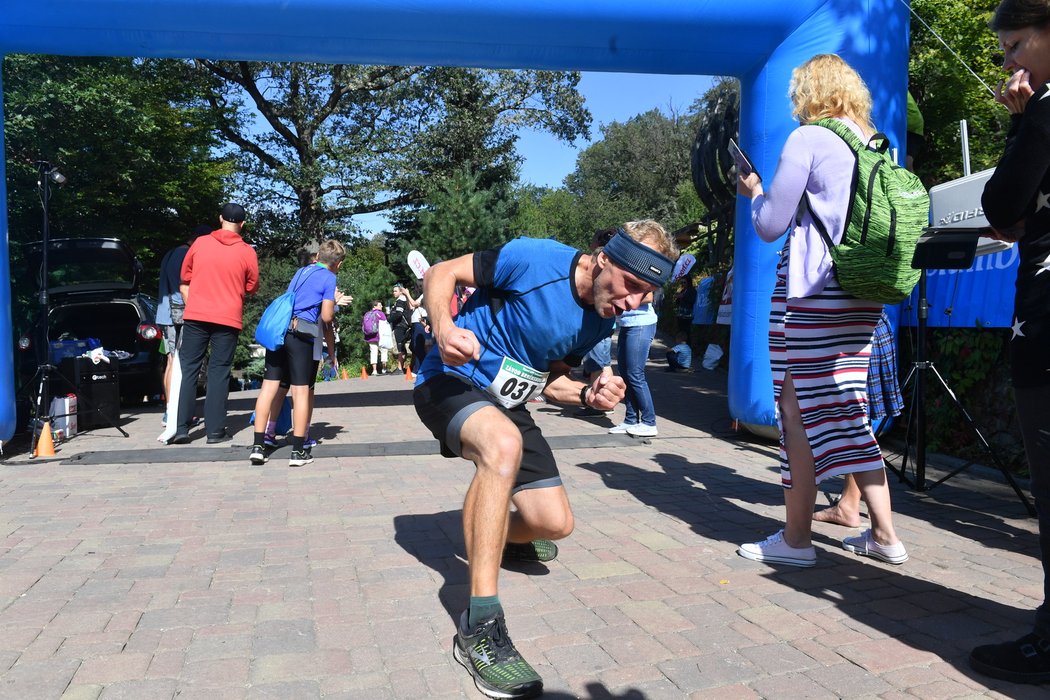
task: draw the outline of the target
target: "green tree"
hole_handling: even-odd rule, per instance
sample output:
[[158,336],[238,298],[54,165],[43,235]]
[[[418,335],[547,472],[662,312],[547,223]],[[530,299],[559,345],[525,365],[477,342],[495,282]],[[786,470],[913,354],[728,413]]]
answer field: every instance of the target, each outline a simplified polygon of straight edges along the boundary
[[[196,64],[219,80],[210,99],[214,113],[222,119],[221,133],[237,154],[243,176],[239,185],[255,208],[272,212],[264,216],[275,226],[266,232],[268,241],[290,241],[290,247],[354,230],[352,216],[423,205],[428,195],[458,168],[467,167],[477,174],[482,189],[511,180],[517,160],[514,148],[517,127],[526,126],[547,130],[567,142],[587,133],[590,117],[577,90],[578,73],[407,66],[373,66],[200,61]],[[409,238],[413,228],[410,216],[398,227],[402,238]]]
[[445,179],[440,187],[431,195],[425,209],[418,214],[419,229],[418,249],[430,260],[450,259],[464,254],[497,246],[509,240],[511,233],[511,203],[499,187],[480,189],[479,175],[464,168]]
[[[996,35],[988,28],[988,22],[998,0],[972,0],[962,3],[957,0],[914,0],[911,7],[923,21],[913,19],[911,26],[911,47],[909,67],[910,88],[924,116],[925,152],[917,167],[917,171],[928,187],[963,175],[959,121],[966,118],[968,126],[971,166],[973,172],[994,166],[1002,150],[1009,121],[1007,110],[994,101],[990,92],[966,67],[972,68],[987,85],[995,86],[1003,76]],[[954,56],[934,34],[935,30],[959,57]]]
[[215,222],[231,163],[215,158],[211,150],[217,144],[211,112],[200,98],[204,85],[185,62],[110,58],[79,58],[33,55],[6,55],[3,61],[8,212],[14,259],[19,256],[19,243],[40,239],[41,218],[36,161],[48,160],[67,177],[67,185],[53,193],[49,208],[51,237],[116,236],[128,241],[154,276],[161,254],[182,240],[196,224]]
[[678,183],[689,180],[690,169],[689,154],[695,131],[695,119],[673,113],[669,116],[654,108],[623,123],[616,122],[602,127],[602,138],[580,153],[575,171],[566,178],[567,189],[582,197],[592,196],[592,205],[606,206],[624,199],[634,213],[631,218],[652,218],[664,223],[678,220],[676,195]]

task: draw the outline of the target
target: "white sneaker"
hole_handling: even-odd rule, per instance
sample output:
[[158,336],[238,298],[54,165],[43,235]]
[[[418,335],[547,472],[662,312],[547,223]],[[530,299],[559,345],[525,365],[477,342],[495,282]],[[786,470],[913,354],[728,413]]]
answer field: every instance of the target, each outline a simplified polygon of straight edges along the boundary
[[655,425],[651,426],[646,424],[639,423],[628,427],[626,431],[627,434],[636,437],[654,437],[658,435],[658,431]]
[[873,539],[869,528],[860,535],[845,538],[842,543],[844,549],[859,555],[871,557],[887,563],[898,565],[907,561],[909,557],[902,542],[891,545],[881,545]]
[[739,545],[737,552],[741,557],[760,562],[785,564],[802,567],[813,567],[816,562],[816,553],[814,547],[798,548],[791,547],[784,541],[782,529],[762,542]]
[[608,429],[608,434],[626,434],[629,428],[637,427],[637,424],[629,424],[625,422],[612,427]]

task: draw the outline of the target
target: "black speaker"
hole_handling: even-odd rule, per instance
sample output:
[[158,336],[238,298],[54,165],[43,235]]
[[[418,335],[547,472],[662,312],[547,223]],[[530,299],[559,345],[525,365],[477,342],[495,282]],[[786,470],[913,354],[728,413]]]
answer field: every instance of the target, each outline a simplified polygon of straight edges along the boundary
[[117,358],[111,358],[109,363],[101,362],[95,365],[89,358],[83,357],[63,358],[59,365],[59,372],[76,386],[78,431],[83,431],[92,429],[119,425],[120,414],[119,367]]

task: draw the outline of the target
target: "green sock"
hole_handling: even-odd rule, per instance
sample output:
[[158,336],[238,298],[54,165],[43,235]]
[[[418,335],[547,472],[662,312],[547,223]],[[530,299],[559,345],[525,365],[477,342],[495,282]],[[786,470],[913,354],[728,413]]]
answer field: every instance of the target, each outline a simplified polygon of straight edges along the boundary
[[498,596],[479,596],[470,598],[468,617],[468,626],[473,627],[482,621],[494,618],[503,610]]

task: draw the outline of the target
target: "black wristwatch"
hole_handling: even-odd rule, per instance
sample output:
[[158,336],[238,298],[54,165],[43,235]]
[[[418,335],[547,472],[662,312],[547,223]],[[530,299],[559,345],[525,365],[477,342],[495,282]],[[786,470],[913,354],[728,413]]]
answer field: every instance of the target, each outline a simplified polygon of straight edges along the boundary
[[580,396],[580,401],[583,406],[587,407],[588,405],[586,395],[591,386],[586,385],[581,389]]

